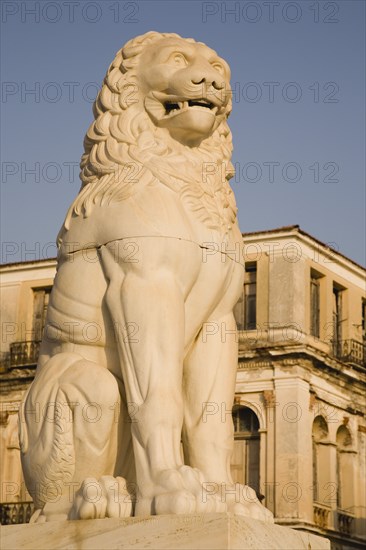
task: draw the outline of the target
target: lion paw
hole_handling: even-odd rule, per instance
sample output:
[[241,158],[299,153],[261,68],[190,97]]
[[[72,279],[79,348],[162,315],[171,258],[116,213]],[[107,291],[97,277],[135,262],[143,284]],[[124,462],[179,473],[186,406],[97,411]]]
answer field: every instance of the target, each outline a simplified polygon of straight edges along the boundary
[[132,515],[132,501],[131,496],[127,490],[125,480],[120,477],[115,478],[112,476],[103,476],[98,480],[95,478],[86,478],[81,485],[75,496],[73,505],[69,519],[88,519],[128,517]]
[[260,503],[254,490],[248,486],[239,484],[235,484],[227,488],[226,486],[225,489],[228,511],[238,515],[249,517],[268,523],[274,523],[273,514]]
[[204,487],[204,478],[199,470],[188,466],[182,466],[176,470],[174,469],[164,470],[157,476],[156,483],[153,490],[156,494],[152,497],[143,496],[137,501],[136,508],[136,516],[155,514],[157,515],[168,514],[184,514],[218,512],[223,512],[227,510],[226,504],[222,502],[219,496],[209,494]]

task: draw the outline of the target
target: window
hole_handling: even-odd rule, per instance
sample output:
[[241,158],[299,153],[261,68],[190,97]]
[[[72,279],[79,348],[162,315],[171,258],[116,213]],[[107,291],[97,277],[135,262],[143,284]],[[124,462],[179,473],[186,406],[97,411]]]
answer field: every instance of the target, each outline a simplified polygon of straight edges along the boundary
[[234,314],[237,324],[238,330],[256,330],[256,292],[257,266],[256,262],[251,262],[246,264],[245,269],[244,282],[244,286],[242,295],[234,309]]
[[333,352],[335,356],[341,356],[342,352],[341,348],[342,336],[342,297],[343,289],[337,286],[338,285],[333,285]]
[[319,415],[314,420],[312,428],[313,454],[313,500],[324,505],[329,505],[329,475],[330,453],[330,448],[328,444],[328,436],[329,436],[327,423],[323,417]]
[[362,332],[363,342],[365,342],[366,344],[366,300],[362,300]]
[[33,289],[33,328],[34,340],[38,341],[42,339],[43,331],[45,326],[46,320],[47,306],[48,308],[50,294],[52,287],[46,287],[44,288]]
[[253,263],[248,263],[245,268],[244,289],[244,330],[256,330],[256,305],[257,283],[257,266],[255,262]]
[[310,289],[310,334],[318,339],[320,336],[320,278],[318,274],[312,270],[311,272]]
[[234,450],[231,465],[231,471],[234,482],[248,485],[256,491],[257,496],[261,496],[259,492],[260,482],[259,470],[260,462],[260,445],[259,422],[257,415],[252,410],[247,407],[241,406],[235,406],[232,413],[234,425],[234,433],[235,437],[234,444]]
[[355,454],[352,449],[352,438],[349,430],[344,424],[338,428],[336,437],[337,451],[337,508],[346,511],[352,509],[354,502],[354,484],[353,475],[355,470],[355,466],[354,462],[355,458]]

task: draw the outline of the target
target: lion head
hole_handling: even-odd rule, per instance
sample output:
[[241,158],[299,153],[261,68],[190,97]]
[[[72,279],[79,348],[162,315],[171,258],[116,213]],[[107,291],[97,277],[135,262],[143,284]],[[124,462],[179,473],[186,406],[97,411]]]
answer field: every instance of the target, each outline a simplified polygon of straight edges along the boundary
[[[228,183],[234,172],[230,161],[232,149],[231,133],[226,121],[231,109],[230,71],[226,62],[204,44],[191,39],[183,39],[177,34],[150,32],[130,40],[116,55],[106,74],[103,85],[93,106],[95,121],[91,124],[84,141],[85,150],[80,162],[82,186],[66,217],[64,230],[68,229],[72,216],[89,216],[95,206],[123,200],[137,191],[140,185],[147,185],[157,180],[178,192],[186,203],[191,205],[206,224],[215,228],[235,222],[236,214],[235,200]],[[138,183],[131,183],[129,172],[139,166]],[[184,165],[184,171],[178,168]]]
[[198,146],[206,138],[212,135],[228,113],[230,70],[225,61],[219,58],[215,52],[204,45],[175,37],[166,37],[142,53],[139,65],[138,74],[146,112],[157,127],[167,129],[172,138],[185,145],[191,146]]

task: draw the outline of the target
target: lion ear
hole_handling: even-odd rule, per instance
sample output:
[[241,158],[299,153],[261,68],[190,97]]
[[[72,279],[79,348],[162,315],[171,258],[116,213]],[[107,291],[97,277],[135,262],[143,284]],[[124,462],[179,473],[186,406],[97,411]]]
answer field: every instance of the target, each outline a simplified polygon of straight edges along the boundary
[[141,52],[143,47],[142,45],[137,45],[139,46],[130,46],[122,48],[122,55],[124,59],[128,59],[137,55]]

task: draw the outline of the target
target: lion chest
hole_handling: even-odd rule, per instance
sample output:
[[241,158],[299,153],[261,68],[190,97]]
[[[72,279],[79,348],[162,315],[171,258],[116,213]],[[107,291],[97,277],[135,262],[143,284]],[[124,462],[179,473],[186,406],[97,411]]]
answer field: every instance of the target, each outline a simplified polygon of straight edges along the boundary
[[218,310],[223,314],[231,311],[237,302],[240,296],[242,291],[244,271],[243,265],[233,259],[229,255],[218,252],[216,247],[209,249],[202,248],[201,259],[201,263],[199,269],[199,275],[186,302],[193,301],[197,302],[197,309],[201,306],[203,317],[207,317],[208,312]]

